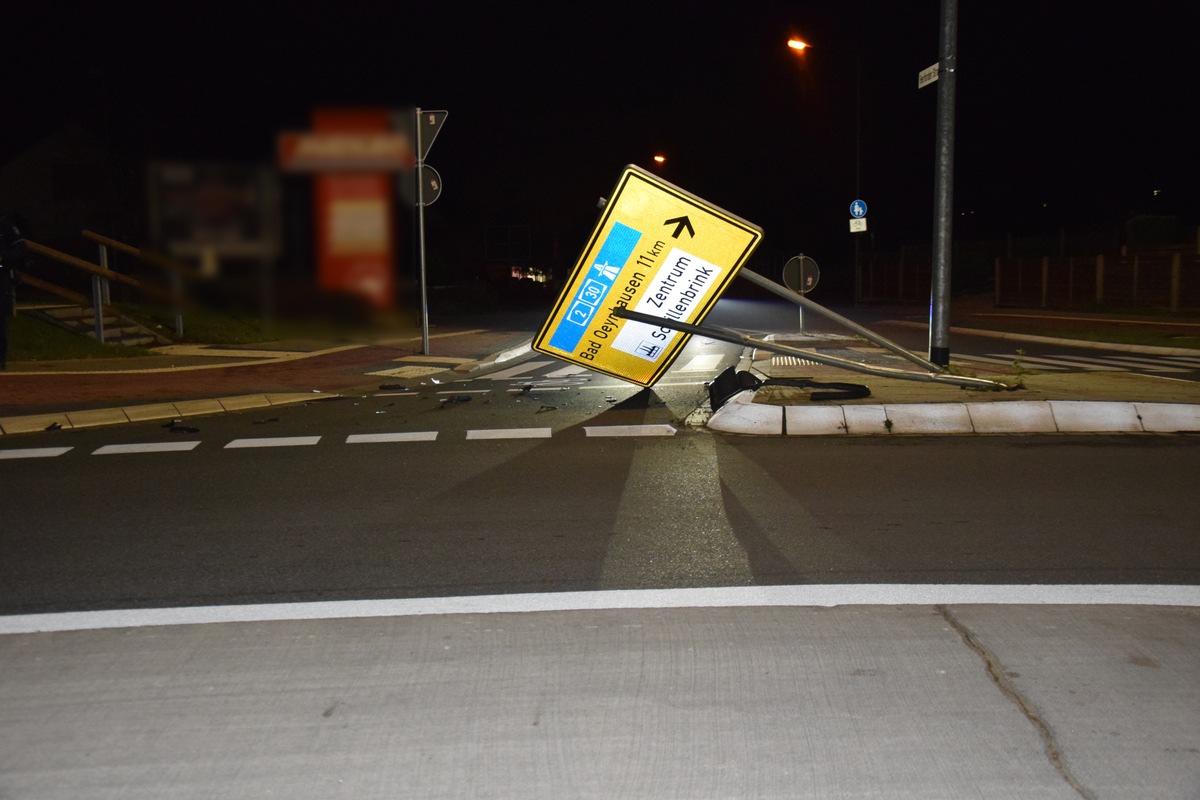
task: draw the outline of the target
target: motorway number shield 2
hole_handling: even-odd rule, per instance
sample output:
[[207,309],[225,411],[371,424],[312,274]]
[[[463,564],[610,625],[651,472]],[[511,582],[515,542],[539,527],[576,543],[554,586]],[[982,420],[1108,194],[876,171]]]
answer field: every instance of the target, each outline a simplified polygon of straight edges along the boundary
[[611,312],[617,307],[697,325],[702,320],[762,239],[762,229],[633,165],[626,167],[564,289],[533,344],[533,350],[645,387],[653,385],[666,371],[690,337],[669,328],[618,318]]

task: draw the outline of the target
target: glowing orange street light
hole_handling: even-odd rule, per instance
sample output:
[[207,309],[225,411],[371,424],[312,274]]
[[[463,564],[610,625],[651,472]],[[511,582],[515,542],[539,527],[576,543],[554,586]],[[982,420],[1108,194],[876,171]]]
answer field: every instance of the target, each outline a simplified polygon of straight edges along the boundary
[[658,164],[664,164],[666,160],[665,156],[661,155],[654,155],[653,160]]
[[792,49],[798,51],[802,51],[809,47],[810,45],[802,40],[794,38],[790,38],[787,43],[787,46]]

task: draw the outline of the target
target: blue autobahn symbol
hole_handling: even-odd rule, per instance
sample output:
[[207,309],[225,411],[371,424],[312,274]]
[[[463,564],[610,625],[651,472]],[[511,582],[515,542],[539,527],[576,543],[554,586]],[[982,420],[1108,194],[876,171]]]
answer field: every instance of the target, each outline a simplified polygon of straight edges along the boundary
[[867,206],[865,202],[857,198],[850,206],[850,215],[856,219],[865,217],[867,212]]
[[550,340],[549,345],[564,352],[573,352],[589,324],[640,240],[642,233],[619,222],[615,222],[588,271],[588,275],[572,299],[566,313]]

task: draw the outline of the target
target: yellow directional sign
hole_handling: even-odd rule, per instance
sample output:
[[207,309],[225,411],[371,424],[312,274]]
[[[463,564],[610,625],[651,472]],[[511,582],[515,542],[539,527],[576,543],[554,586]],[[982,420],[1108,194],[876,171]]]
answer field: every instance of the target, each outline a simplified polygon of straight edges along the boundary
[[762,238],[762,229],[633,165],[626,167],[569,280],[533,344],[534,350],[643,386],[651,386],[667,370],[689,337],[673,329],[617,318],[611,311],[617,306],[694,325],[703,319]]

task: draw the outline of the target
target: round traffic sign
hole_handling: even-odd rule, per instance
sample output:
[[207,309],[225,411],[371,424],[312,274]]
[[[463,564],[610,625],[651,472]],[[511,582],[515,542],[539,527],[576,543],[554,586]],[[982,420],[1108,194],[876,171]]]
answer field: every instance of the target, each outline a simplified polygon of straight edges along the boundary
[[866,203],[860,199],[857,199],[850,204],[850,215],[856,219],[865,217],[868,209]]
[[439,198],[442,190],[442,180],[439,173],[432,167],[428,165],[422,165],[421,171],[414,168],[411,172],[401,173],[399,179],[401,194],[408,203],[415,206],[418,202],[417,193],[418,180],[417,176],[419,172],[423,173],[423,187],[422,198],[424,206],[429,206]]
[[815,260],[808,256],[800,255],[791,258],[783,267],[783,282],[786,287],[797,293],[805,294],[812,290],[817,285],[820,275],[819,268]]

